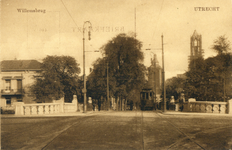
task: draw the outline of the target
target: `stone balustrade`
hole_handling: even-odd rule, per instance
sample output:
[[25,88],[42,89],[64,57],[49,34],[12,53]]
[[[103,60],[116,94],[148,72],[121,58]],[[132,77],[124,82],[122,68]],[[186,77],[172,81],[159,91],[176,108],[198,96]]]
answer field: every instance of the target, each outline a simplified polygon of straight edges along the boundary
[[226,102],[219,102],[203,101],[196,101],[194,102],[186,102],[183,104],[184,108],[183,111],[188,112],[193,112],[210,113],[217,113],[222,114],[229,113],[227,109],[228,109],[227,106],[228,108],[228,103]]
[[63,106],[63,111],[66,112],[76,112],[78,109],[78,103],[76,95],[73,95],[73,98],[72,103],[64,103]]
[[78,110],[78,101],[76,95],[73,95],[73,99],[72,103],[64,103],[64,98],[62,98],[59,100],[53,100],[53,102],[51,103],[41,103],[29,104],[25,104],[22,102],[16,102],[14,103],[15,109],[15,115],[40,115],[58,113],[75,112]]
[[25,104],[22,102],[18,103],[15,103],[16,107],[15,112],[16,115],[37,115],[50,114],[62,112],[60,110],[61,104],[57,103],[45,103],[37,104],[39,103],[35,104]]

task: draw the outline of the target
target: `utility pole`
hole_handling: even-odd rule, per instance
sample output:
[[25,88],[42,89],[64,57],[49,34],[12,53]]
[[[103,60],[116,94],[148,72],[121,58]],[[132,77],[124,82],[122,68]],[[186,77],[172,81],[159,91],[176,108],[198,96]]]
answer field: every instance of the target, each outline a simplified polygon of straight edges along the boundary
[[109,93],[109,81],[108,68],[108,56],[107,58],[107,96],[108,106],[108,110],[110,106]]
[[[151,57],[151,68],[150,68],[152,75],[152,90],[154,93],[154,82],[155,84],[154,75],[154,71],[155,73],[154,68],[154,58],[152,59]],[[154,96],[153,94],[152,100],[154,100]]]
[[136,34],[136,9],[135,7],[135,13],[134,11],[135,14],[134,15],[135,19],[134,17],[135,21],[135,28],[134,26],[135,30],[135,40],[137,35]]
[[89,40],[91,39],[90,36],[90,31],[92,27],[91,23],[89,21],[85,21],[87,22],[84,22],[83,27],[83,73],[84,87],[82,90],[82,92],[84,95],[84,99],[83,112],[85,113],[87,112],[87,108],[86,101],[87,101],[86,94],[87,93],[86,86],[86,82],[85,67],[85,24],[89,24],[89,30],[88,32]]
[[165,80],[165,76],[164,61],[164,55],[163,40],[163,33],[161,37],[162,43],[162,68],[163,82],[163,90],[164,94],[163,95],[164,109],[163,111],[165,112],[166,110],[166,95]]
[[[157,71],[156,66],[156,59],[155,57],[154,70],[155,70],[154,73],[154,81],[155,81],[154,85],[155,89],[154,87],[155,96],[154,94],[155,98],[155,105],[156,105],[157,101],[156,96],[157,95],[156,92],[156,80],[157,82],[156,77],[156,72],[157,74],[156,69]],[[156,106],[155,106],[155,107],[156,107]]]
[[226,102],[225,98],[226,96],[226,91],[225,93],[226,90],[226,86],[225,88],[226,84],[225,80],[226,78],[224,73],[224,78],[223,91],[223,101]]

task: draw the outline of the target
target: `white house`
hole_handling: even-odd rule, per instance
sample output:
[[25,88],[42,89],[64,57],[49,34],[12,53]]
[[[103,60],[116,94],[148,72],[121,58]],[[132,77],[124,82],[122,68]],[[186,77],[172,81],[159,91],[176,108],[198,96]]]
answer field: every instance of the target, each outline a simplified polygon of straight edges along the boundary
[[28,87],[34,83],[35,79],[34,77],[41,71],[40,67],[41,63],[35,60],[5,60],[1,62],[1,72],[0,76],[1,80],[0,86],[1,90],[1,106],[4,110],[4,108],[9,109],[14,109],[14,105],[13,104],[14,102],[35,103],[34,99],[30,93]]

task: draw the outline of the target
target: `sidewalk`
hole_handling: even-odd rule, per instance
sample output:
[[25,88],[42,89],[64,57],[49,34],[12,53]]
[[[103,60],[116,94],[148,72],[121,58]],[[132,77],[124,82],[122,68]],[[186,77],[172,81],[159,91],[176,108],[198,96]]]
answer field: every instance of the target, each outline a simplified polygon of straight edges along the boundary
[[48,114],[38,115],[23,115],[7,114],[1,114],[0,117],[3,118],[7,118],[11,117],[9,118],[20,117],[57,117],[70,116],[68,117],[77,116],[95,115],[100,114],[108,112],[103,110],[101,111],[87,111],[86,113],[80,112],[75,112],[59,113]]
[[194,112],[186,112],[176,111],[166,110],[165,112],[161,111],[160,112],[161,114],[166,115],[187,115],[202,116],[225,116],[232,117],[232,114],[226,114],[212,113],[208,113]]
[[[77,112],[61,113],[46,114],[40,115],[23,115],[5,114],[1,114],[0,117],[3,118],[7,118],[27,117],[61,117],[68,116],[66,117],[79,116],[87,116],[103,114],[107,115],[107,114],[111,113],[111,115],[115,115],[115,114],[123,116],[125,112],[130,112],[130,116],[131,114],[133,117],[133,113],[137,112],[135,111],[115,111],[109,110],[111,111],[100,110],[102,111],[88,111],[85,113],[81,112]],[[232,117],[232,114],[227,114],[209,113],[187,112],[173,111],[167,110],[164,112],[160,110],[156,110],[158,111],[146,111],[149,112],[156,112],[162,115],[176,115],[193,116],[223,116]]]

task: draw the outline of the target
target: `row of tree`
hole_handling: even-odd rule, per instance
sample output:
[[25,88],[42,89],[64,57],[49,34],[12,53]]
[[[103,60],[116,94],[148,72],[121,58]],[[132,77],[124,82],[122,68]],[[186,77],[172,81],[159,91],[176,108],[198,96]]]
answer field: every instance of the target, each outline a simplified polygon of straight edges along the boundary
[[183,77],[174,77],[168,80],[167,79],[166,88],[167,96],[169,99],[172,95],[177,99],[181,92],[185,92],[186,98],[195,98],[200,101],[226,101],[232,97],[232,56],[231,52],[230,43],[225,36],[221,36],[215,40],[211,50],[218,52],[216,56],[205,59],[200,57],[190,62],[189,66],[189,70],[185,73]]
[[138,105],[139,100],[140,92],[145,82],[145,75],[146,67],[142,63],[144,57],[142,51],[141,52],[142,43],[133,37],[125,34],[120,34],[111,40],[107,42],[104,46],[100,47],[102,52],[105,57],[101,58],[94,62],[93,66],[93,70],[88,77],[88,81],[87,85],[88,91],[88,95],[94,99],[100,99],[102,96],[105,100],[107,96],[107,72],[108,74],[108,79],[109,93],[110,97],[115,97],[117,105],[116,108],[118,108],[119,103],[122,104],[122,103],[126,104],[130,102],[137,103]]
[[[142,64],[144,57],[142,51],[141,52],[142,43],[132,36],[129,36],[125,34],[119,34],[101,47],[101,51],[105,57],[97,59],[93,64],[93,69],[87,79],[87,96],[99,102],[104,103],[105,106],[109,107],[110,101],[107,101],[107,77],[108,75],[109,96],[116,98],[117,108],[121,109],[122,104],[129,104],[139,105],[140,93],[146,82],[145,78],[146,72],[146,67]],[[166,93],[168,100],[172,96],[174,96],[176,100],[183,91],[187,98],[196,98],[197,100],[208,101],[225,101],[232,97],[232,83],[231,79],[232,71],[232,56],[230,52],[230,44],[225,36],[220,36],[213,44],[212,49],[217,52],[217,56],[211,57],[204,59],[200,57],[191,62],[190,61],[189,70],[181,77],[176,77],[166,80]],[[79,65],[73,57],[69,56],[47,56],[43,61],[41,65],[41,72],[36,78],[36,83],[30,87],[38,102],[49,102],[52,100],[64,97],[66,102],[72,102],[72,95],[77,95],[79,102],[83,102],[83,96],[81,91],[83,87],[83,78],[79,76],[80,70]]]
[[66,101],[72,101],[72,94],[81,95],[78,93],[79,85],[80,80],[79,82],[78,74],[80,73],[80,69],[79,64],[77,64],[75,59],[73,57],[69,56],[46,56],[48,57],[44,58],[42,63],[41,64],[41,71],[35,78],[35,82],[36,83],[31,86],[31,92],[35,95],[37,103],[38,102],[50,102],[53,100],[57,100],[65,96]]
[[[93,64],[93,70],[90,74],[87,79],[87,96],[97,100],[99,102],[105,101],[107,96],[107,74],[108,72],[109,86],[109,93],[110,97],[115,97],[117,104],[128,103],[129,100],[131,103],[135,103],[139,102],[140,92],[145,82],[145,77],[146,67],[142,63],[144,58],[143,54],[141,50],[142,44],[139,40],[135,39],[133,36],[129,36],[125,34],[119,34],[111,40],[101,47],[101,51],[105,57],[97,59]],[[72,95],[78,95],[79,102],[83,102],[83,97],[81,91],[83,87],[83,78],[79,76],[80,70],[79,64],[77,64],[74,58],[70,56],[48,56],[44,58],[41,66],[41,70],[40,75],[36,77],[36,81],[34,85],[32,85],[31,90],[34,94],[38,102],[49,102],[55,99],[60,99],[61,97],[65,97],[65,101],[68,102],[72,101]],[[110,103],[108,100],[108,104]]]

